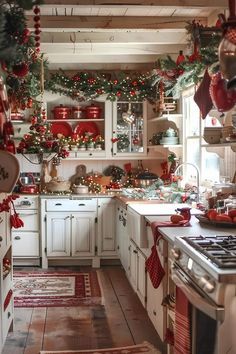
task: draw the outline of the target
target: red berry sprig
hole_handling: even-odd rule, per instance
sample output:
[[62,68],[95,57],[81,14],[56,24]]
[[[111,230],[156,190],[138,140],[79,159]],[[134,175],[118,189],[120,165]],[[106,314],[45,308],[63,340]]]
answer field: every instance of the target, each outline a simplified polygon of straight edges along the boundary
[[33,9],[35,15],[34,18],[34,25],[35,31],[34,29],[35,37],[35,50],[38,54],[40,51],[40,32],[41,34],[40,25],[40,8],[37,6],[35,6],[34,11]]
[[7,198],[3,199],[3,200],[0,204],[0,212],[5,212],[3,211],[9,212],[11,207],[11,203],[13,203],[13,200],[17,199],[18,197],[19,199],[19,195],[13,194],[11,196],[10,194]]

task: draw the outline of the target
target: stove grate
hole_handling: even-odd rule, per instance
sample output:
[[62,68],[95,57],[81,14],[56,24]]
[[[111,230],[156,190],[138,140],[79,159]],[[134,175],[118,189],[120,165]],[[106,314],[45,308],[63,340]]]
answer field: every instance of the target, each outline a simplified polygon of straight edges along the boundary
[[201,236],[182,237],[182,239],[207,258],[211,260],[214,264],[220,268],[236,268],[236,236],[232,235],[223,235],[209,236],[205,236],[199,235]]

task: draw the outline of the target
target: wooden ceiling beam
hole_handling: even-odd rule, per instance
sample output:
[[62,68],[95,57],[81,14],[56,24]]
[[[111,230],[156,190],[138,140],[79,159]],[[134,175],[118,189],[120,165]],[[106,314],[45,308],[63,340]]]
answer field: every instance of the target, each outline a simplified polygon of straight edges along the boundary
[[201,7],[216,8],[228,8],[228,0],[169,0],[67,0],[65,5],[65,0],[44,0],[44,6],[49,6],[53,5],[54,7],[58,6],[78,6],[82,5],[91,6],[125,6],[129,7],[134,6],[163,6],[165,7],[172,6],[176,8],[191,7],[191,8],[195,7],[197,8]]
[[47,55],[52,54],[64,55],[66,52],[66,55],[85,55],[89,57],[94,55],[99,56],[103,56],[105,52],[107,56],[116,55],[118,58],[123,55],[157,55],[169,53],[170,55],[179,53],[179,50],[184,50],[187,46],[183,44],[158,44],[152,45],[148,44],[144,45],[132,44],[114,44],[116,43],[108,45],[104,44],[92,44],[88,43],[84,44],[61,43],[61,44],[41,43],[41,48],[42,52],[46,52]]
[[85,43],[94,44],[111,44],[122,43],[127,45],[138,44],[170,44],[187,43],[187,37],[185,29],[181,29],[177,31],[173,29],[168,31],[166,30],[161,30],[149,32],[148,31],[142,32],[140,31],[135,33],[131,32],[117,32],[109,31],[108,33],[104,32],[57,32],[46,32],[42,31],[41,36],[41,43],[46,43],[54,45],[58,43],[66,43],[87,44]]
[[[92,29],[114,30],[116,29],[133,31],[141,29],[153,30],[164,29],[164,28],[171,29],[175,28],[180,29],[185,28],[186,24],[194,20],[200,22],[204,25],[208,24],[207,23],[206,18],[201,17],[197,18],[176,16],[177,17],[140,17],[142,16],[136,17],[121,17],[119,16],[115,17],[92,16],[41,16],[40,22],[42,30],[45,31],[55,29],[61,29],[61,31],[71,29],[71,31],[75,30]],[[33,29],[34,23],[32,15],[27,17],[28,27]]]

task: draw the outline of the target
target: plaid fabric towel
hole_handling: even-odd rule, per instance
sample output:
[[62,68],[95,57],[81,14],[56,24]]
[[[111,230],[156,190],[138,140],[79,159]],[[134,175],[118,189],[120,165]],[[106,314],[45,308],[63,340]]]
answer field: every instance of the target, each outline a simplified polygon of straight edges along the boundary
[[177,354],[191,354],[190,341],[191,343],[190,336],[190,330],[191,326],[190,319],[190,305],[188,300],[185,295],[179,287],[176,287],[176,294],[175,317],[175,325],[174,348],[174,353]]
[[159,231],[159,227],[172,227],[185,226],[189,225],[189,224],[188,220],[178,224],[174,224],[170,221],[165,221],[167,222],[152,222],[151,225],[152,232],[154,241],[154,243],[151,249],[151,254],[145,263],[146,269],[146,270],[149,274],[150,279],[154,288],[158,288],[165,274],[165,271],[160,261],[159,256],[157,250],[157,246],[160,239],[162,237]]

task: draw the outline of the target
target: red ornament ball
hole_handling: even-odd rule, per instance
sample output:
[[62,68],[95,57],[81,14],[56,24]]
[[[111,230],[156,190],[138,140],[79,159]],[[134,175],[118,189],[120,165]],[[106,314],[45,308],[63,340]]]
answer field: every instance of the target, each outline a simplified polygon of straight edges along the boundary
[[40,9],[37,5],[33,10],[34,14],[36,14],[36,15],[40,13]]
[[33,18],[35,22],[39,22],[40,20],[40,16],[39,15],[35,15],[37,16],[33,16],[35,17]]
[[17,76],[18,77],[23,77],[27,75],[29,71],[29,68],[27,63],[19,63],[21,64],[17,64],[13,66],[13,74]]

